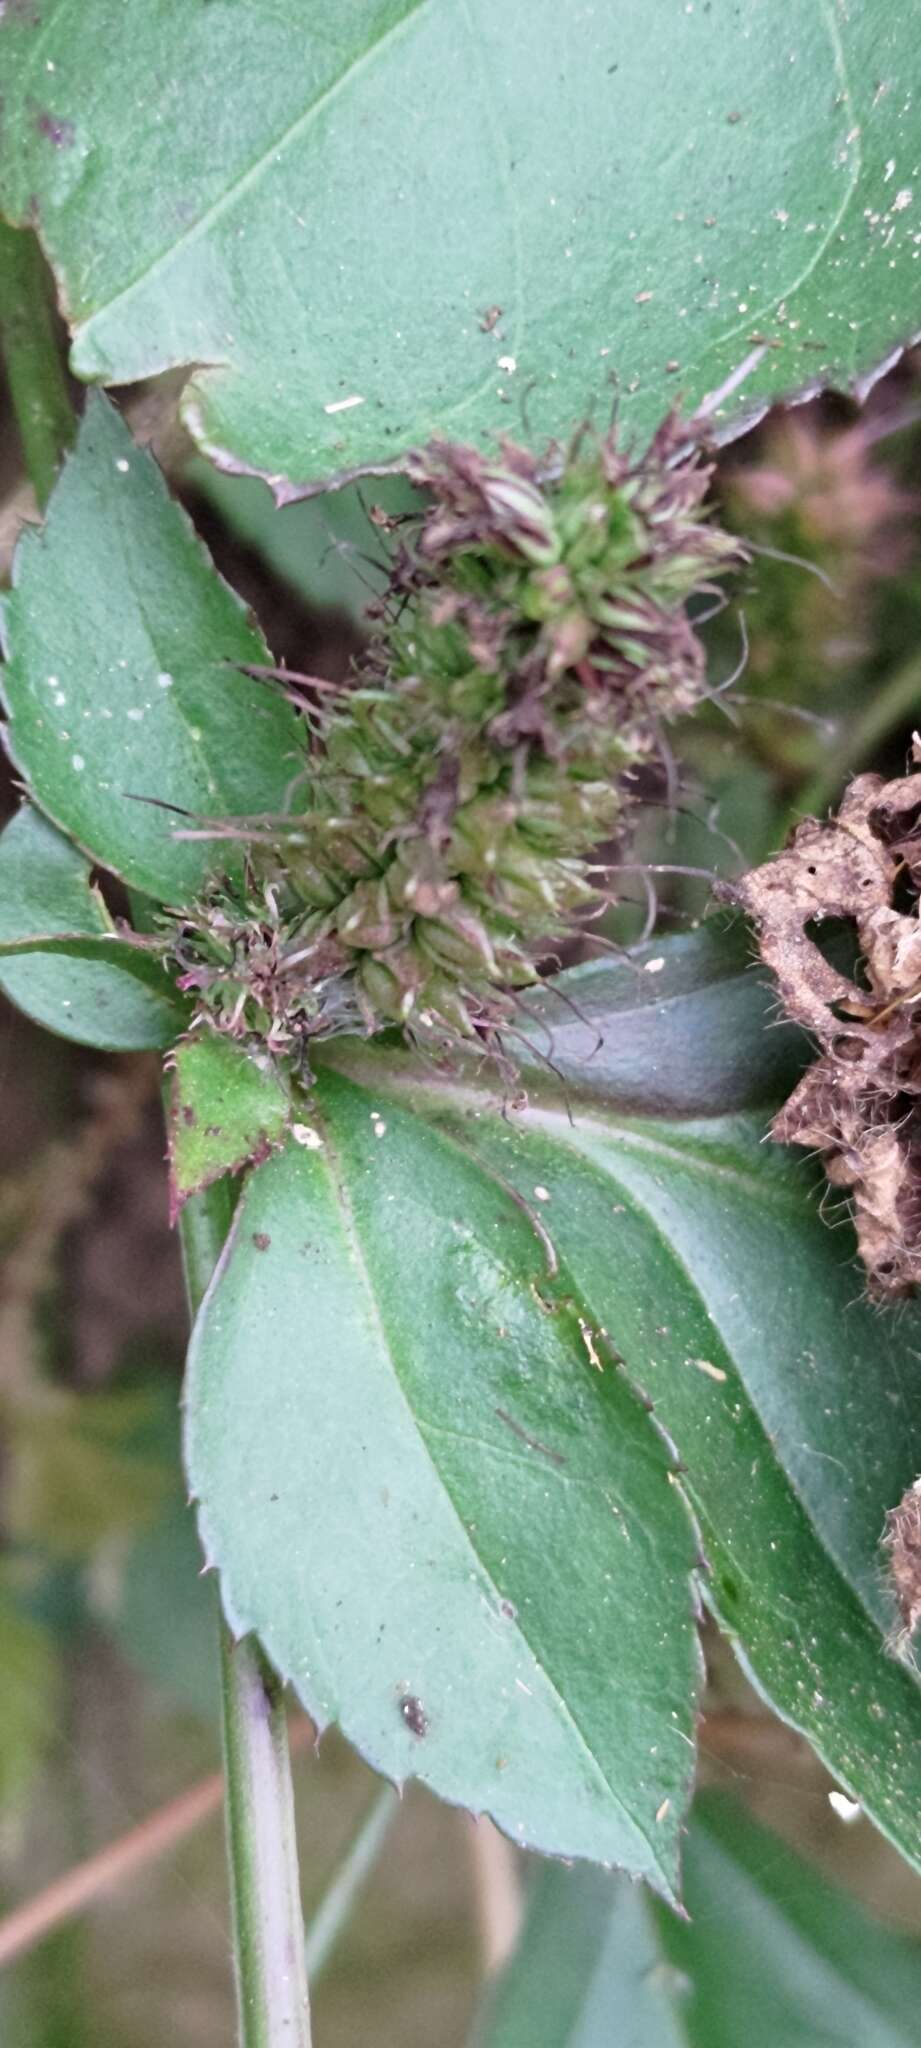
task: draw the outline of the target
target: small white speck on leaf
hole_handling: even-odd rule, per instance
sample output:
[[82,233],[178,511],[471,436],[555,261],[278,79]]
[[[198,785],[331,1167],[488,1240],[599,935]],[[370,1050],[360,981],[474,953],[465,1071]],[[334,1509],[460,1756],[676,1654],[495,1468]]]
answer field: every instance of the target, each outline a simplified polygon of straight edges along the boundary
[[551,1198],[550,1191],[542,1185],[536,1185],[533,1191],[536,1199],[542,1202],[548,1202]]
[[837,1789],[833,1789],[828,1792],[828,1802],[839,1819],[848,1824],[854,1823],[861,1815],[862,1811],[860,1803],[852,1799]]
[[594,1333],[584,1319],[580,1317],[578,1318],[580,1333],[591,1364],[598,1372],[603,1372],[603,1364],[596,1347],[594,1339]]
[[718,1383],[726,1382],[728,1376],[726,1371],[707,1360],[698,1358],[690,1361],[699,1370]]
[[309,1150],[316,1151],[323,1148],[323,1141],[319,1133],[312,1126],[298,1123],[291,1126],[291,1134],[297,1144]]
[[331,415],[360,406],[366,401],[359,395],[352,395],[343,399],[324,404],[324,411],[327,415]]

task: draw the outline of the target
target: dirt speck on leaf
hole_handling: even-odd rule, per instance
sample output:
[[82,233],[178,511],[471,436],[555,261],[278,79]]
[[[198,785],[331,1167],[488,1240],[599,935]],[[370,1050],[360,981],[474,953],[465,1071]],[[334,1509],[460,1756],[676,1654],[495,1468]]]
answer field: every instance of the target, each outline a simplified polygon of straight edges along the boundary
[[47,110],[39,110],[35,117],[35,125],[39,134],[51,142],[55,148],[71,148],[75,140],[75,126],[70,120],[55,116]]
[[429,1724],[428,1717],[419,1699],[414,1694],[405,1694],[400,1701],[400,1711],[407,1726],[417,1738],[422,1739],[427,1735]]

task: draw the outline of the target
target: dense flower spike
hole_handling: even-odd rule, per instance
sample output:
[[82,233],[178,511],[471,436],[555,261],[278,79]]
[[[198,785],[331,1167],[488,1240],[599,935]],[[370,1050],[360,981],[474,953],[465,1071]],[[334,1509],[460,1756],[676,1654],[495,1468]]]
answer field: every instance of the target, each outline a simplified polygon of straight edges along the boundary
[[577,443],[567,458],[544,462],[506,442],[498,458],[442,441],[412,459],[411,474],[430,500],[420,520],[398,531],[392,575],[368,651],[346,688],[304,693],[307,758],[287,815],[223,829],[248,843],[248,886],[238,900],[223,890],[182,918],[176,949],[184,984],[217,1029],[304,1058],[313,1038],[396,1026],[437,1053],[473,1041],[499,1052],[521,989],[533,981],[556,940],[603,903],[588,857],[622,831],[632,801],[627,774],[656,750],[659,723],[691,710],[704,692],[704,654],[685,610],[689,598],[742,554],[738,544],[705,520],[703,503],[711,474],[672,416],[639,461],[620,451],[614,437]]

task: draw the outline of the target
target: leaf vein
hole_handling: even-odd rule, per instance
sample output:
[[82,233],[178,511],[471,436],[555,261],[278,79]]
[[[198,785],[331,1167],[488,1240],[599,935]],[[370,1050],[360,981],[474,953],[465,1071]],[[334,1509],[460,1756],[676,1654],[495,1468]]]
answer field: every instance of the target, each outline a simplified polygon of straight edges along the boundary
[[148,262],[133,278],[75,329],[75,343],[85,336],[96,320],[120,306],[180,253],[197,242],[260,178],[268,166],[318,119],[363,68],[379,56],[384,47],[404,31],[413,17],[427,10],[437,0],[410,0],[399,19],[348,63],[339,74],[261,153],[180,236]]

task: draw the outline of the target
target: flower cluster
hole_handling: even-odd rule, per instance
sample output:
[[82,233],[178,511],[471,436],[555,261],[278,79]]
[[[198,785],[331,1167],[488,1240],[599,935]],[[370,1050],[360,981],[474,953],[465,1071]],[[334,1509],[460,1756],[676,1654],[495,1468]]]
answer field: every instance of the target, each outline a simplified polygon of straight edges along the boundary
[[[758,443],[759,460],[752,462],[743,450],[725,466],[722,482],[728,518],[765,550],[760,564],[757,597],[750,614],[749,690],[765,687],[789,704],[809,706],[871,653],[874,644],[873,607],[880,584],[905,567],[912,552],[909,516],[917,505],[879,458],[871,419],[862,419],[845,428],[824,424],[818,407],[800,412],[779,412],[769,420]],[[803,730],[784,739],[774,718],[767,750],[795,769],[803,749]],[[803,574],[803,561],[815,572]]]
[[613,435],[544,462],[506,442],[497,458],[443,441],[412,458],[411,475],[426,493],[427,510],[396,536],[391,578],[368,650],[346,686],[304,698],[312,747],[289,815],[225,828],[247,842],[247,881],[242,892],[222,888],[182,917],[175,949],[183,981],[215,1028],[305,1060],[312,1039],[394,1026],[438,1054],[472,1041],[496,1051],[515,1012],[516,992],[534,981],[557,940],[606,900],[590,855],[622,832],[631,803],[630,774],[655,751],[660,723],[691,710],[705,692],[703,653],[685,607],[742,551],[703,514],[710,472],[672,416],[638,460],[620,449]]

